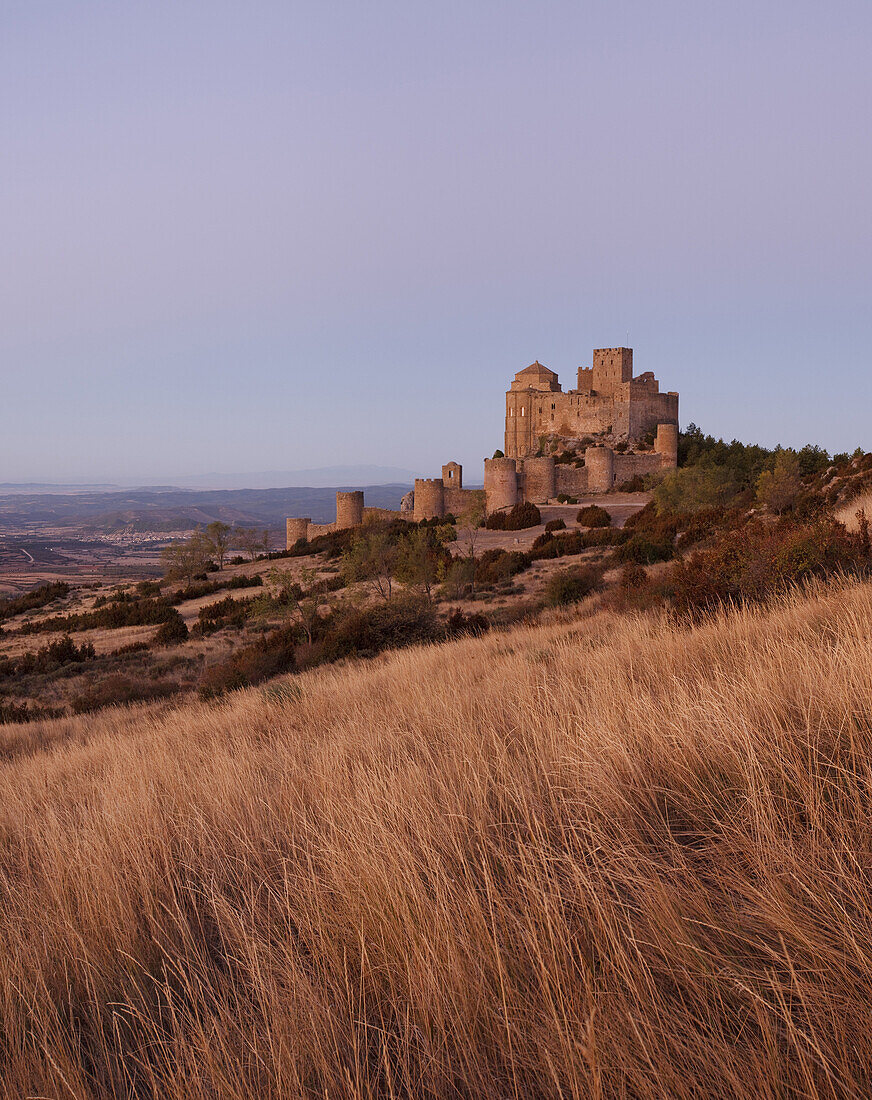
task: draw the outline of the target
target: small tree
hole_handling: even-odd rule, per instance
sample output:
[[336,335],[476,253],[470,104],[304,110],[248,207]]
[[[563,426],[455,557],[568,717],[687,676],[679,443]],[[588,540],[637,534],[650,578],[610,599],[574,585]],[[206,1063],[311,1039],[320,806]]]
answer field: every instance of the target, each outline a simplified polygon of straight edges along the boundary
[[419,527],[411,531],[407,537],[401,540],[398,549],[396,575],[398,580],[410,587],[422,589],[429,603],[432,589],[438,578],[441,559],[444,555],[444,551],[440,551],[440,543],[437,533],[439,529]]
[[782,450],[777,453],[773,469],[765,471],[760,475],[757,484],[757,500],[779,514],[792,507],[795,502],[801,487],[799,458],[793,450]]
[[470,496],[468,506],[459,518],[462,527],[458,539],[459,543],[463,550],[467,569],[468,582],[473,595],[475,591],[476,560],[475,553],[486,518],[486,497],[484,491],[476,490]]
[[261,552],[263,547],[262,535],[255,528],[240,528],[234,540],[238,546],[248,553],[251,561],[255,560],[259,552]]
[[279,582],[280,588],[279,597],[294,608],[298,615],[309,644],[313,642],[314,633],[320,621],[320,610],[326,601],[323,586],[314,570],[309,567],[303,567],[300,572],[300,583],[294,582],[288,572],[275,571],[270,578]]
[[165,580],[174,580],[185,579],[190,586],[194,576],[204,570],[210,558],[211,545],[202,531],[198,530],[189,539],[171,544],[162,549],[161,557],[165,570]]
[[227,524],[216,520],[207,525],[205,534],[212,552],[218,561],[219,569],[223,570],[225,559],[230,542],[231,527]]
[[387,532],[380,530],[372,530],[358,535],[343,554],[341,568],[347,584],[362,582],[368,585],[372,591],[388,602],[392,597],[392,584],[396,569],[398,553]]

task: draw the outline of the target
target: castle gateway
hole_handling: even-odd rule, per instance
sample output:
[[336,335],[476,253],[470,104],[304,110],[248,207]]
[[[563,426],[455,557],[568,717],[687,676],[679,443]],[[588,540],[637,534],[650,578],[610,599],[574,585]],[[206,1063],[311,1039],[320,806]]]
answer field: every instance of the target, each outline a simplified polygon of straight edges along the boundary
[[608,444],[636,444],[653,435],[661,424],[678,426],[678,392],[660,393],[658,380],[649,371],[633,378],[633,349],[620,347],[593,350],[593,366],[578,368],[577,389],[563,392],[557,374],[537,361],[516,374],[506,398],[505,439],[504,451],[507,458],[523,459],[549,450],[547,444],[557,439],[581,440],[587,437]]

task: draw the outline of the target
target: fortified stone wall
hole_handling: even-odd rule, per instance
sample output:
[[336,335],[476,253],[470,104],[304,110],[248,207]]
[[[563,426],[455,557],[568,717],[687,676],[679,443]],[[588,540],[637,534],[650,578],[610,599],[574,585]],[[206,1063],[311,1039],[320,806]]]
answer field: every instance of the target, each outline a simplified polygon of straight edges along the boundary
[[588,490],[588,471],[586,467],[576,467],[572,465],[561,464],[555,467],[556,479],[556,495],[579,496],[585,494]]
[[552,456],[532,457],[523,460],[523,497],[526,501],[538,504],[547,502],[557,495],[556,485],[555,462]]
[[614,463],[614,470],[615,484],[619,485],[637,475],[644,475],[661,469],[661,456],[653,453],[615,454]]
[[445,514],[450,513],[457,517],[465,512],[474,502],[476,495],[482,490],[455,488],[450,488],[446,486],[444,491],[445,509]]

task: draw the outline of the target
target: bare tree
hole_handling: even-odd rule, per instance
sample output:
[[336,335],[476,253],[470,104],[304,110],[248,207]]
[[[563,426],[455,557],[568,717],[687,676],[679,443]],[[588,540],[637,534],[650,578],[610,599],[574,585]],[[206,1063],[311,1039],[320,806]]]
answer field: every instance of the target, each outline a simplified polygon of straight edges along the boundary
[[210,558],[211,545],[202,531],[198,530],[188,539],[171,544],[162,549],[161,557],[165,570],[165,579],[170,580],[185,579],[190,587],[194,576],[204,570]]
[[231,526],[216,520],[207,525],[205,534],[212,551],[218,560],[219,569],[223,569],[226,556],[230,543]]
[[255,560],[259,552],[261,552],[263,547],[262,535],[255,528],[239,528],[234,539],[238,546],[248,553],[251,561]]

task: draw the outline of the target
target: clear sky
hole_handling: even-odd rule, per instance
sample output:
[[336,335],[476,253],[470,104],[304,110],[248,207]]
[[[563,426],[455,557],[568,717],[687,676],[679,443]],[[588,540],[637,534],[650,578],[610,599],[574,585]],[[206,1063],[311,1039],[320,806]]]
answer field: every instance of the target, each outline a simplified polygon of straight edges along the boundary
[[664,387],[681,391],[681,419],[728,438],[797,445],[812,439],[832,450],[872,448],[872,216],[872,3],[837,0],[536,0],[247,0],[0,0],[0,481],[140,478],[370,462],[432,472],[453,457],[480,476],[480,459],[502,443],[503,393],[515,372],[537,358],[558,372],[566,389],[594,347],[630,344],[637,373],[653,369]]

